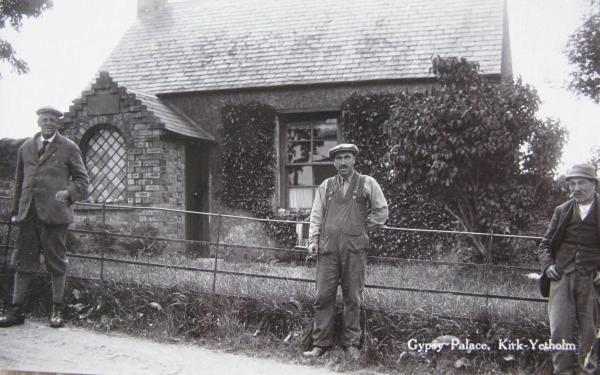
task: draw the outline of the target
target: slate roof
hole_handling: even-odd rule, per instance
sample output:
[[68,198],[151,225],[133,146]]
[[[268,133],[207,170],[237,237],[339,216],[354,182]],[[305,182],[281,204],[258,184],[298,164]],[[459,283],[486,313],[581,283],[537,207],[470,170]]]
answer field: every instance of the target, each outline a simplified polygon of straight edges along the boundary
[[157,94],[197,91],[361,81],[423,78],[430,77],[431,58],[437,55],[465,57],[479,62],[483,74],[499,74],[503,72],[503,44],[508,34],[504,32],[505,12],[504,0],[249,0],[193,1],[167,3],[158,13],[138,18],[121,40],[101,69],[109,72],[114,79],[127,87]]
[[135,95],[136,99],[140,100],[141,104],[145,106],[147,110],[153,113],[163,124],[166,129],[181,135],[207,140],[214,141],[214,137],[209,133],[203,129],[189,117],[164,103],[157,96],[132,89],[127,89],[128,92]]

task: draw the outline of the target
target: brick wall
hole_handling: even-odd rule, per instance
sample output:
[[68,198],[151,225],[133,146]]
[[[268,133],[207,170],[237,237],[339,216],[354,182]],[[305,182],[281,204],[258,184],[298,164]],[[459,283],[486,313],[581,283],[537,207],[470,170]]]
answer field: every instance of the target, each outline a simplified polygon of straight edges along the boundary
[[[184,139],[173,135],[164,129],[158,118],[146,109],[134,94],[119,86],[106,74],[102,73],[95,83],[76,100],[65,115],[61,132],[78,144],[84,154],[88,136],[101,126],[115,127],[123,135],[126,145],[126,185],[125,200],[110,204],[134,206],[147,206],[177,209],[185,209],[184,180]],[[106,218],[106,223],[124,232],[149,226],[158,228],[161,236],[173,238],[184,238],[184,216],[177,213],[149,210],[124,209],[126,210],[108,210]],[[88,224],[98,224],[102,222],[102,211],[97,208],[84,208],[78,207],[77,212],[79,225]]]

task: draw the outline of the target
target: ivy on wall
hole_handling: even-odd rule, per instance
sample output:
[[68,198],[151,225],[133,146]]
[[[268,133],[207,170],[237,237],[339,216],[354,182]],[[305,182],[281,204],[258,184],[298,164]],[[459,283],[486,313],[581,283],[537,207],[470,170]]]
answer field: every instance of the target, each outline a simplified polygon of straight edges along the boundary
[[[285,217],[277,216],[271,203],[275,187],[276,162],[275,127],[276,112],[272,107],[256,102],[225,106],[222,111],[224,129],[223,146],[223,170],[222,174],[223,188],[220,198],[229,208],[246,210],[261,218],[274,218],[292,220],[305,220],[309,213],[305,212],[288,213]],[[403,190],[393,184],[389,175],[389,167],[384,161],[387,145],[382,127],[394,105],[400,105],[405,96],[401,94],[387,95],[362,95],[354,94],[342,104],[341,126],[345,140],[357,144],[361,151],[356,166],[360,173],[371,175],[381,184],[390,206],[390,220],[387,225],[406,227],[449,228],[450,221],[446,214],[420,194]],[[420,236],[410,233],[385,231],[381,230],[371,234],[372,255],[391,256],[402,256],[414,258],[431,258],[435,249],[435,244],[447,240],[432,236]],[[279,223],[264,223],[265,230],[281,247],[290,248],[296,245],[295,225]]]
[[[222,110],[222,115],[224,132],[223,141],[223,169],[222,173],[223,189],[220,197],[222,202],[233,209],[241,209],[249,211],[259,218],[283,218],[276,217],[271,203],[275,188],[276,159],[275,136],[275,129],[276,111],[270,106],[256,102],[251,102],[246,104],[225,106]],[[266,232],[275,239],[281,247],[292,248],[296,243],[296,237],[295,226],[291,224],[269,222],[264,224]],[[295,213],[292,217],[284,217],[291,220],[300,219]]]
[[261,217],[265,217],[272,211],[271,202],[275,187],[275,174],[276,158],[274,142],[276,112],[272,107],[256,102],[246,104],[225,106],[222,111],[224,131],[223,144],[223,168],[222,175],[223,187],[221,199],[231,208],[247,210]]

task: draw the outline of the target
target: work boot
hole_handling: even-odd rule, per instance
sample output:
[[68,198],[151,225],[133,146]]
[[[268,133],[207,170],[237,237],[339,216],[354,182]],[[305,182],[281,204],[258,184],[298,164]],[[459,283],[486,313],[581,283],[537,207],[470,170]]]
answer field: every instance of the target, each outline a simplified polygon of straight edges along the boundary
[[24,323],[24,315],[22,311],[22,304],[10,304],[0,316],[0,327],[8,327],[16,325],[20,325]]
[[322,356],[326,353],[327,349],[322,347],[314,346],[311,351],[306,351],[302,353],[303,357],[308,358],[317,358]]
[[59,328],[64,326],[63,317],[63,313],[64,305],[60,303],[55,303],[52,307],[52,313],[50,319],[50,327],[55,328]]

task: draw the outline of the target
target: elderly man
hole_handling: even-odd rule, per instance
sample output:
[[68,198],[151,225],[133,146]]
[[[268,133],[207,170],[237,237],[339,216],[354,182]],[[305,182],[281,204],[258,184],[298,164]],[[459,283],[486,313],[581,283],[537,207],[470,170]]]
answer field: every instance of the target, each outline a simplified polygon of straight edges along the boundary
[[548,309],[552,343],[579,343],[578,353],[566,350],[558,350],[553,353],[554,372],[558,374],[569,374],[582,372],[584,360],[596,336],[596,322],[594,318],[597,309],[594,276],[600,268],[600,216],[599,197],[596,191],[597,179],[594,167],[588,164],[579,164],[573,166],[567,173],[566,178],[572,198],[556,208],[547,230],[540,244],[538,254],[544,276],[551,280],[550,285]]
[[315,316],[312,336],[313,346],[312,350],[302,353],[304,357],[311,358],[321,356],[332,346],[335,322],[335,306],[338,283],[341,283],[344,305],[341,343],[355,359],[358,355],[358,347],[361,334],[359,315],[367,261],[366,251],[369,246],[368,231],[383,225],[388,217],[387,202],[378,183],[371,177],[357,173],[354,169],[355,159],[359,150],[354,144],[340,144],[329,150],[329,157],[333,159],[338,174],[325,180],[318,188],[312,207],[309,232],[310,242],[308,249],[310,255],[317,255],[317,290],[314,305]]
[[49,323],[54,328],[63,326],[62,312],[65,283],[65,274],[68,261],[66,255],[66,237],[68,225],[73,222],[73,213],[71,206],[74,202],[85,197],[87,193],[88,177],[77,145],[57,132],[57,127],[62,113],[51,107],[43,107],[37,111],[40,132],[23,144],[18,151],[11,221],[21,224],[12,258],[12,265],[16,268],[12,303],[0,318],[0,328],[24,323],[22,308],[27,290],[33,275],[39,268],[40,251],[43,253],[46,268],[51,275],[53,308]]

